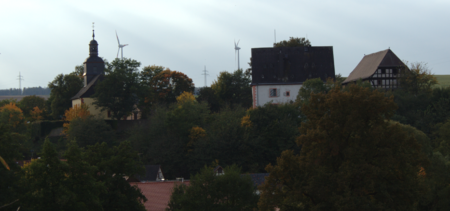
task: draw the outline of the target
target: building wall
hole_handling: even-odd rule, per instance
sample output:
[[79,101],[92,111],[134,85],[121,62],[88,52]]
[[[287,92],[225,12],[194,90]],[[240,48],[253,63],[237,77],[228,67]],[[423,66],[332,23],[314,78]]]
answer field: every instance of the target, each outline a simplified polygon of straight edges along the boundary
[[[256,85],[252,86],[253,103],[253,107],[262,106],[267,103],[271,102],[273,104],[289,103],[295,101],[300,89],[302,85],[300,84],[295,84],[291,85]],[[276,96],[274,96],[274,91],[272,90],[276,90]],[[286,94],[289,93],[289,97],[288,94]]]
[[[112,120],[112,113],[109,118],[108,115],[108,111],[101,111],[101,109],[99,108],[97,109],[95,105],[93,103],[95,100],[92,98],[82,98],[80,99],[72,100],[72,107],[75,107],[75,105],[81,106],[81,103],[85,103],[88,107],[88,111],[89,111],[91,115],[97,116],[102,118],[103,119],[108,120]],[[138,109],[138,114],[136,115],[132,114],[128,116],[125,118],[120,118],[123,120],[136,120],[141,119],[141,115]]]
[[107,112],[108,111],[101,111],[101,109],[99,108],[97,109],[93,103],[95,100],[92,98],[82,98],[78,99],[72,100],[72,107],[75,107],[75,105],[79,105],[77,106],[80,107],[82,102],[88,106],[88,111],[89,111],[91,115],[100,117],[103,119],[108,119],[108,120],[112,119],[108,117]]

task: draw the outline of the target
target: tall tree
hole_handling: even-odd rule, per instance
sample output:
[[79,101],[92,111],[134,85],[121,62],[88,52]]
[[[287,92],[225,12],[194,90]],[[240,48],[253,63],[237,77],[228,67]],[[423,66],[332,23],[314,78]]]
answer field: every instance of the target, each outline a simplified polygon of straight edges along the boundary
[[138,102],[138,98],[137,93],[139,89],[139,79],[138,68],[141,63],[131,59],[116,59],[110,63],[107,63],[107,67],[105,70],[106,74],[104,80],[98,82],[95,88],[95,93],[93,96],[95,99],[94,105],[103,111],[107,110],[111,111],[112,117],[117,120],[129,115],[136,110],[136,106]]
[[302,111],[307,119],[300,128],[301,135],[297,140],[297,144],[302,148],[300,154],[295,154],[291,151],[285,151],[277,161],[277,166],[268,165],[266,169],[270,174],[261,188],[262,194],[259,204],[260,210],[270,210],[277,206],[281,210],[389,210],[414,210],[420,195],[419,172],[421,167],[427,165],[427,159],[420,150],[420,146],[414,137],[410,136],[397,124],[391,124],[387,121],[393,114],[396,107],[392,98],[386,98],[383,93],[355,85],[350,85],[347,91],[343,91],[338,88],[334,88],[328,93],[311,94],[310,102],[302,107]]
[[70,74],[60,74],[56,76],[54,80],[47,85],[51,90],[50,98],[48,100],[48,104],[49,102],[48,108],[51,112],[52,117],[55,119],[61,119],[63,116],[65,111],[73,105],[71,99],[83,86],[83,80],[77,75],[72,73]]
[[55,149],[48,139],[44,143],[41,159],[34,160],[24,167],[21,181],[23,192],[20,196],[20,203],[23,208],[29,210],[97,210],[101,209],[100,202],[98,196],[101,190],[102,184],[95,181],[92,175],[96,172],[94,168],[89,165],[81,159],[81,153],[76,146],[71,146],[66,154],[67,162],[61,162]]
[[234,105],[240,105],[246,108],[252,107],[251,86],[250,88],[251,81],[248,75],[244,74],[243,70],[237,70],[233,73],[225,72],[221,72],[217,80],[214,81],[211,85],[211,87],[214,91],[217,96],[222,100],[223,104],[227,104],[231,106]]
[[129,177],[138,174],[142,174],[144,170],[142,165],[139,161],[138,153],[132,150],[130,142],[124,141],[119,144],[118,146],[110,147],[105,143],[97,143],[94,145],[88,147],[85,153],[85,159],[88,164],[97,167],[97,171],[93,175],[96,181],[103,183],[107,191],[100,192],[99,196],[103,210],[117,211],[128,210],[145,211],[143,204],[147,199],[136,186],[132,186],[126,181],[125,177]]

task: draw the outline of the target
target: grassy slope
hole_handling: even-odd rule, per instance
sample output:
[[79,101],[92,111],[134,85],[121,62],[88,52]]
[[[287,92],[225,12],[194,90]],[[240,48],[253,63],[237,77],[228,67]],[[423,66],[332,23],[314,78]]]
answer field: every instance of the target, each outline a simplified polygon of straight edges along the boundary
[[450,75],[434,75],[437,79],[439,84],[438,85],[438,86],[443,87],[449,87],[450,85]]

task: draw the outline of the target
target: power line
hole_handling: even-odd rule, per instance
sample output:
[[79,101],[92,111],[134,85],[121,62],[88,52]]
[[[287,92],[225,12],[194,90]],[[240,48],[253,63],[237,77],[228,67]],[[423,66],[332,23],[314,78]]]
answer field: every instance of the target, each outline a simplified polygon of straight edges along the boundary
[[204,87],[207,87],[207,76],[209,76],[207,69],[206,71],[206,67],[205,65],[203,72],[202,76],[203,74],[204,76],[204,85],[205,83]]
[[20,72],[19,71],[19,75],[17,80],[19,80],[19,85],[20,95],[22,95],[21,81],[24,80],[24,79]]

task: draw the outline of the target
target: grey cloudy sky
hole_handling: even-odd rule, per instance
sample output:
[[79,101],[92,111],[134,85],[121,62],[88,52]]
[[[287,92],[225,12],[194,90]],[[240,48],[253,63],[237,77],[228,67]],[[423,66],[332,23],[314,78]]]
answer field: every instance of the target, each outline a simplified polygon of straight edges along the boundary
[[58,0],[0,0],[0,89],[18,87],[18,79],[19,71],[25,77],[21,87],[46,86],[57,74],[73,72],[75,66],[82,64],[88,55],[88,44],[91,39],[92,22],[95,22],[96,39],[99,44],[99,55],[110,61],[115,58],[118,48],[115,33],[116,29],[122,44],[129,44],[124,50],[124,57],[131,58],[141,62],[143,66],[156,64],[180,71],[192,78],[197,86],[204,86],[202,71],[205,65],[209,72],[208,85],[214,80],[221,71],[232,71],[237,69],[233,40],[240,40],[240,49],[241,68],[247,69],[252,48],[273,46],[275,28],[277,41],[284,40],[290,37],[308,37],[313,46],[333,46],[336,72],[348,76],[364,55],[391,48],[400,59],[415,62],[427,62],[433,73],[438,75],[449,74],[450,56],[449,50],[450,38],[450,0],[429,0],[425,1],[411,0],[338,0],[299,0],[295,1],[277,0],[229,0],[225,1],[195,0],[136,1],[132,0],[113,1],[79,0],[68,1]]

